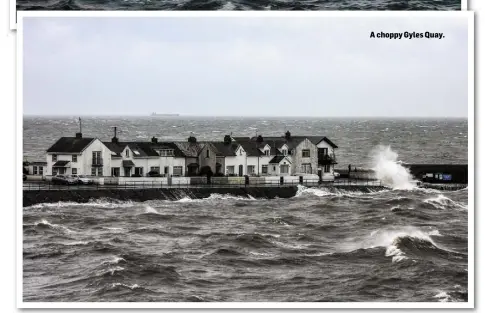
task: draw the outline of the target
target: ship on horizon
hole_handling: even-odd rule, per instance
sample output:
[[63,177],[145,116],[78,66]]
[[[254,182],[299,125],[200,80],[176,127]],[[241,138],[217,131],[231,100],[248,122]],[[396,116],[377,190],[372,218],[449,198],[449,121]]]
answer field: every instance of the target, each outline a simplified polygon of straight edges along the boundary
[[157,117],[173,117],[180,116],[180,114],[162,114],[154,112],[152,112],[150,116]]

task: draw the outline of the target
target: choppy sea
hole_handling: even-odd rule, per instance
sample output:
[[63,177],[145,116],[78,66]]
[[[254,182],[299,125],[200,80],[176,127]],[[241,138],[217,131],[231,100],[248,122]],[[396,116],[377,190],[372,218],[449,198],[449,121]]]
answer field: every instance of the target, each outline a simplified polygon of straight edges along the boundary
[[300,0],[296,1],[280,0],[262,0],[257,1],[251,0],[143,0],[118,0],[112,1],[96,0],[17,0],[17,10],[461,10],[461,1],[457,0]]
[[[45,203],[23,208],[23,301],[198,301],[400,301],[409,302],[468,301],[468,188],[456,191],[444,191],[416,188],[410,183],[403,189],[392,189],[375,192],[356,192],[300,187],[296,196],[288,199],[257,199],[215,194],[206,199],[191,199],[181,194],[177,201],[126,202],[103,199],[82,203]],[[202,140],[219,139],[229,132],[239,135],[252,135],[256,130],[264,135],[280,135],[288,128],[295,134],[325,134],[339,145],[337,159],[343,164],[367,164],[372,161],[367,156],[376,144],[390,145],[400,160],[412,163],[467,163],[467,120],[361,120],[315,119],[141,118],[83,118],[83,133],[109,141],[112,126],[119,126],[121,138],[147,140],[154,135],[162,139],[184,139],[192,132]],[[43,151],[59,137],[73,135],[78,126],[75,118],[25,117],[24,122],[24,155],[31,160],[42,159]],[[400,164],[388,159],[391,170],[400,169]]]

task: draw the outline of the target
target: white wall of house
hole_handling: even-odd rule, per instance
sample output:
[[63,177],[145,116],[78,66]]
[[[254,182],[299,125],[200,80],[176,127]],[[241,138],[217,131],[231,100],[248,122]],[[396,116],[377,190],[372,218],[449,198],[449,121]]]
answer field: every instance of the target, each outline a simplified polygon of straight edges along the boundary
[[[47,152],[46,157],[47,166],[45,175],[53,175],[53,166],[56,162],[57,161],[72,161],[72,155],[78,155],[76,154],[64,154],[48,153]],[[64,174],[71,174],[71,163],[69,163],[66,168],[66,173]],[[53,155],[56,155],[57,157],[56,161],[53,161]]]
[[[268,166],[268,171],[269,169],[269,161],[274,157],[272,156],[247,156],[247,166],[251,165],[254,166],[256,175],[259,173],[260,176],[270,175],[268,173],[264,174],[263,171],[263,167],[264,165]],[[258,165],[259,167],[259,172],[258,169]]]
[[242,165],[243,172],[242,175],[246,175],[247,173],[247,154],[245,150],[244,150],[242,146],[239,146],[236,150],[236,156],[226,156],[225,159],[225,164],[226,168],[224,173],[227,175],[230,174],[228,168],[232,166],[233,168],[234,166],[234,174],[239,175],[239,166]]
[[[327,181],[333,181],[334,179],[334,165],[332,164],[326,169],[329,171],[325,172],[324,166],[318,165],[318,169],[322,169],[322,180]],[[334,156],[335,152],[334,148],[331,146],[326,142],[322,140],[317,144],[317,148],[327,148],[328,150],[328,155],[333,156]]]
[[[291,155],[292,163],[292,170],[291,175],[311,174],[317,174],[318,169],[317,168],[317,162],[318,158],[317,153],[317,146],[307,139],[305,139],[299,144],[294,148],[295,152]],[[306,163],[311,165],[311,173],[305,173],[303,167]],[[309,150],[310,156],[308,157],[303,155],[303,150]]]
[[47,170],[47,166],[46,165],[36,164],[31,164],[27,166],[27,167],[29,175],[37,176],[41,177],[46,175]]
[[175,166],[181,166],[182,168],[182,172],[181,176],[185,175],[186,160],[185,157],[160,157],[159,159],[160,169],[160,173],[164,175],[164,168],[167,166],[169,169],[169,175],[173,175],[173,170]]
[[77,168],[78,174],[83,175],[92,175],[92,167],[93,151],[101,151],[101,158],[103,165],[101,168],[102,174],[101,176],[111,176],[111,152],[99,139],[95,139],[82,153],[81,156],[78,156],[78,161],[74,163],[71,163],[71,168]]

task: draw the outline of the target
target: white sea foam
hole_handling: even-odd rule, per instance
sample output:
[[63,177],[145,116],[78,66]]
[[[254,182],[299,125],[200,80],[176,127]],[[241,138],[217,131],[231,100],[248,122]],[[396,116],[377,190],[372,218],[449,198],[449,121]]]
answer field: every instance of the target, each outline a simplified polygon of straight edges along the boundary
[[443,291],[439,292],[436,296],[435,294],[434,298],[439,298],[439,301],[442,302],[450,302],[452,300],[450,294],[449,296],[446,292]]
[[392,257],[392,262],[399,262],[408,258],[396,245],[397,239],[404,237],[412,237],[417,238],[431,242],[434,246],[438,245],[432,240],[430,236],[440,236],[439,231],[435,230],[428,232],[423,231],[420,229],[413,226],[404,226],[401,227],[378,229],[371,232],[369,236],[356,242],[342,243],[341,247],[349,251],[352,251],[358,249],[366,249],[378,247],[385,247],[386,249],[385,256]]
[[327,188],[318,188],[308,187],[301,185],[297,185],[297,191],[295,197],[301,197],[307,195],[311,195],[320,197],[333,196],[341,197],[343,196],[352,197],[356,197],[369,196],[377,194],[389,192],[389,190],[383,190],[368,192],[356,191],[352,191],[340,189],[331,190]]
[[139,288],[141,288],[138,284],[128,285],[121,283],[113,283],[112,286],[113,287],[121,286],[122,287],[128,288],[133,290]]
[[[103,264],[117,264],[123,261],[123,262],[127,261],[123,258],[118,256],[115,256],[111,259],[103,262]],[[120,267],[121,271],[122,270],[125,269]],[[115,269],[116,271],[116,268]]]
[[408,190],[416,188],[416,182],[413,178],[408,169],[401,165],[398,159],[398,154],[391,149],[390,146],[383,146],[379,145],[370,152],[373,160],[373,169],[376,174],[376,178],[380,180],[384,185],[396,189],[401,189]]
[[47,226],[52,228],[57,229],[64,231],[68,233],[73,233],[74,231],[65,226],[56,224],[53,224],[44,219],[43,219],[40,221],[35,223],[35,226]]
[[434,197],[423,200],[423,202],[430,204],[437,208],[444,210],[446,210],[448,206],[449,207],[455,207],[459,209],[467,210],[468,208],[467,204],[462,204],[458,202],[456,202],[447,197],[442,194],[440,194],[436,197]]
[[145,213],[159,214],[159,212],[155,209],[152,207],[148,205],[145,205]]
[[67,202],[45,203],[41,203],[26,207],[23,209],[35,209],[52,208],[77,207],[89,207],[112,208],[121,208],[132,207],[136,204],[131,201],[108,201],[100,199],[98,200],[92,200],[88,202],[84,203],[72,202]]

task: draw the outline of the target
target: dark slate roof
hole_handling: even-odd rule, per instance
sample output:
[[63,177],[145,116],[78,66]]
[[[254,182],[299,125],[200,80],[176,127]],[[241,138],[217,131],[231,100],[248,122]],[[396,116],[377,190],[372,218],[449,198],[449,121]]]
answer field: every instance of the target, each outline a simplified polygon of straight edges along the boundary
[[123,160],[122,162],[122,166],[125,167],[134,167],[135,165],[132,160]]
[[87,138],[65,137],[61,137],[58,141],[51,146],[47,151],[49,153],[79,153],[83,151],[95,138]]
[[[150,142],[129,142],[131,143],[127,143],[127,144],[134,154],[135,159],[137,157],[157,157],[160,155],[151,147],[152,143]],[[138,154],[134,153],[136,152],[140,153]]]
[[234,156],[236,155],[236,151],[239,146],[239,144],[237,143],[233,143],[227,144],[223,142],[211,142],[214,147],[216,148],[217,152],[217,156]]
[[[286,156],[282,155],[276,155],[278,156],[274,156],[269,162],[269,164],[275,164],[275,163],[277,164],[281,162],[282,160],[286,158]],[[291,163],[289,160],[287,161]]]
[[[313,144],[317,145],[322,140],[328,143],[332,148],[338,148],[338,146],[334,144],[331,140],[324,136],[291,136],[290,140],[287,140],[284,136],[278,137],[264,137],[263,135],[264,143],[268,143],[272,148],[275,142],[278,149],[284,143],[286,143],[290,149],[293,149],[305,139],[309,139]],[[252,137],[251,140],[255,141],[257,137]]]
[[115,153],[116,153],[115,157],[121,157],[121,154],[124,148],[125,147],[119,144],[120,143],[107,142],[103,142],[104,145],[110,150]]
[[71,161],[61,160],[59,161],[55,161],[57,162],[53,164],[53,167],[64,167]]
[[189,157],[197,157],[202,150],[205,144],[199,142],[195,143],[183,142],[174,142],[178,149],[182,152],[184,156]]
[[255,141],[248,140],[246,141],[238,141],[238,142],[243,148],[246,152],[248,156],[260,156],[264,154],[259,150],[259,145],[254,142]]

